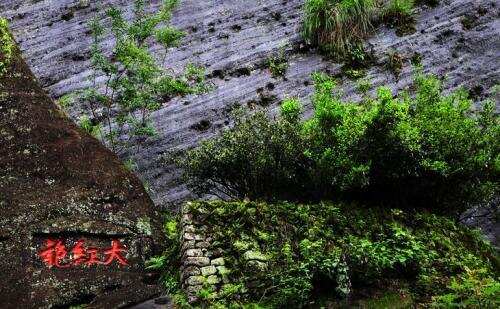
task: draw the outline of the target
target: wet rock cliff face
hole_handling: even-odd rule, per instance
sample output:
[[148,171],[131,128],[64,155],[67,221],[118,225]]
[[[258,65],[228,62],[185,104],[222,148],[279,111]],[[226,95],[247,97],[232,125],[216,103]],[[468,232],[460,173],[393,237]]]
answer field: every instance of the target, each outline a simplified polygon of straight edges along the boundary
[[163,234],[160,218],[140,181],[125,168],[119,159],[96,140],[77,127],[53,102],[39,85],[27,66],[19,56],[20,52],[16,50],[6,73],[0,76],[0,269],[2,280],[0,287],[1,308],[43,308],[66,307],[70,305],[90,304],[90,308],[112,308],[139,302],[160,292],[156,277],[145,270],[145,261],[162,250]]
[[[207,94],[177,99],[167,103],[153,117],[160,135],[139,152],[132,155],[138,163],[138,174],[149,184],[155,204],[165,208],[176,208],[180,202],[189,198],[189,192],[179,179],[179,171],[162,163],[162,155],[170,150],[195,146],[200,141],[211,136],[230,124],[230,110],[235,105],[265,105],[273,111],[282,97],[295,96],[306,99],[311,92],[310,73],[319,70],[339,75],[341,65],[323,58],[313,50],[306,51],[301,48],[299,29],[301,25],[303,0],[217,0],[213,1],[183,0],[173,16],[173,23],[188,34],[179,48],[171,52],[166,63],[177,69],[190,61],[205,66],[210,76],[208,80],[217,87]],[[471,90],[477,100],[483,99],[499,81],[500,32],[499,10],[494,0],[441,0],[437,7],[417,6],[416,33],[399,37],[394,30],[381,26],[368,41],[376,62],[368,71],[368,76],[375,86],[387,84],[395,90],[405,89],[411,80],[410,59],[414,56],[421,57],[425,72],[432,72],[447,78],[446,87],[452,89],[462,85]],[[95,5],[118,4],[127,9],[132,1],[56,0],[0,0],[0,10],[11,20],[12,30],[22,49],[25,58],[47,91],[55,98],[86,86],[86,79],[89,75],[89,34],[87,22],[95,14],[103,14]],[[289,68],[284,79],[272,77],[265,65],[266,59],[283,45],[287,46]],[[398,78],[386,68],[387,54],[391,50],[397,51],[403,58],[402,71]],[[355,82],[342,76],[340,84],[347,98],[356,99]],[[75,119],[80,112],[75,108],[71,113]]]

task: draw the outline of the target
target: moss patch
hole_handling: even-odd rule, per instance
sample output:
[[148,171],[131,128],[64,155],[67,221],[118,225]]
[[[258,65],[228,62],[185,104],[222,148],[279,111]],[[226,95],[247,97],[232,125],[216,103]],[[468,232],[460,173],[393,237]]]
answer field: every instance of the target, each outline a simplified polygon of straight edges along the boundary
[[9,66],[11,61],[15,45],[13,40],[9,32],[7,19],[0,18],[0,76],[4,74]]

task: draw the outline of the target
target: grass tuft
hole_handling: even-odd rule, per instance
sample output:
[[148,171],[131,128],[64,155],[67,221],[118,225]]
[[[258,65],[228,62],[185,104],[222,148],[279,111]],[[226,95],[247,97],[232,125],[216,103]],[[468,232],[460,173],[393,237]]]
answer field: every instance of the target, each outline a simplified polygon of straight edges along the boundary
[[305,13],[305,18],[302,33],[307,42],[310,44],[319,46],[321,50],[329,55],[336,57],[343,57],[349,54],[351,50],[359,45],[373,27],[371,21],[374,11],[374,2],[371,0],[307,0],[304,7]]

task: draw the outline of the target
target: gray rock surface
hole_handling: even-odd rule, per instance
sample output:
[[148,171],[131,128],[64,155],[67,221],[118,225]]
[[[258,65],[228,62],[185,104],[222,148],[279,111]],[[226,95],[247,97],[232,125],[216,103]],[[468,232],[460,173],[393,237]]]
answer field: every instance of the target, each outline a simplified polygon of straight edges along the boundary
[[[270,110],[275,109],[280,99],[291,96],[307,98],[311,92],[310,73],[319,70],[339,74],[341,65],[323,58],[313,51],[301,52],[299,31],[302,16],[300,0],[204,0],[183,0],[173,16],[173,23],[188,33],[180,48],[171,51],[166,63],[177,69],[189,61],[205,66],[216,89],[206,94],[173,100],[153,115],[160,136],[137,153],[132,154],[138,165],[137,173],[149,184],[154,202],[161,207],[174,209],[191,195],[180,180],[178,170],[162,163],[162,154],[175,149],[188,148],[213,135],[230,123],[229,111],[234,104],[247,105],[270,103]],[[411,81],[410,59],[415,52],[421,55],[425,71],[447,77],[446,88],[452,89],[462,85],[474,92],[479,101],[499,82],[500,28],[498,2],[491,0],[442,0],[437,7],[417,6],[416,33],[398,38],[394,30],[381,26],[368,41],[378,62],[367,72],[374,85],[388,84],[394,90],[404,89]],[[121,4],[124,9],[129,8],[132,1],[32,0],[0,0],[0,12],[11,20],[12,30],[23,51],[25,58],[44,87],[55,98],[86,86],[86,77],[91,74],[89,67],[89,39],[87,21],[95,14],[103,14],[96,7],[96,1],[102,6],[110,3]],[[285,79],[273,79],[264,64],[267,58],[287,43],[288,47],[289,68]],[[397,79],[384,65],[390,49],[396,50],[405,57],[403,71]],[[342,77],[341,86],[347,98],[356,99],[355,82]],[[467,16],[471,18],[467,30],[461,21]],[[72,110],[72,116],[77,117],[80,111]],[[203,120],[203,126],[195,126]]]

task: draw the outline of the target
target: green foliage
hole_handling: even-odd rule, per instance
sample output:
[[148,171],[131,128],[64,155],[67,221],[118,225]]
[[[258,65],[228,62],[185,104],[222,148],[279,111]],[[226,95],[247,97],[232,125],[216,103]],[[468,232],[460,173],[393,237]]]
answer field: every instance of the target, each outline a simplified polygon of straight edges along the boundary
[[416,75],[413,94],[403,93],[395,97],[387,87],[379,87],[376,97],[367,97],[359,104],[344,103],[336,92],[335,80],[325,74],[314,74],[315,92],[312,98],[314,115],[303,122],[299,116],[300,104],[295,100],[286,100],[283,104],[281,117],[273,121],[263,112],[247,114],[240,111],[236,116],[234,128],[190,151],[180,159],[180,163],[191,186],[200,193],[212,192],[220,196],[272,200],[318,200],[323,199],[372,200],[387,207],[394,205],[398,207],[425,208],[452,215],[459,213],[470,205],[490,199],[499,190],[500,154],[500,123],[492,102],[486,102],[480,112],[473,112],[466,92],[461,89],[446,95],[442,93],[440,80],[433,76]]
[[[498,280],[486,274],[498,271],[495,265],[495,251],[478,233],[455,223],[447,218],[425,213],[406,212],[398,209],[375,209],[352,204],[337,204],[326,202],[311,204],[236,202],[210,201],[189,203],[186,207],[196,220],[205,227],[212,238],[212,249],[222,249],[226,267],[230,270],[222,287],[207,286],[198,294],[203,297],[198,305],[215,307],[220,306],[240,308],[245,304],[258,302],[260,306],[271,308],[291,307],[296,308],[312,305],[323,295],[340,302],[351,294],[367,289],[387,291],[386,282],[392,282],[408,289],[416,303],[427,303],[430,295],[443,294],[449,291],[449,283],[453,287],[453,278],[464,276],[469,269],[484,269],[484,292],[478,292],[493,299]],[[473,300],[472,290],[468,288],[462,299]]]
[[414,1],[412,0],[391,0],[388,5],[385,9],[385,14],[397,19],[405,18],[409,16],[411,16],[414,6]]
[[285,75],[289,65],[287,60],[286,57],[284,48],[282,48],[277,56],[273,56],[268,59],[268,63],[267,63],[272,76],[275,78],[282,77]]
[[[207,90],[204,80],[205,75],[204,70],[191,64],[186,67],[183,73],[176,75],[170,70],[165,69],[165,59],[169,48],[178,46],[184,33],[169,25],[172,11],[178,1],[166,0],[157,12],[152,13],[146,8],[144,0],[135,0],[133,14],[130,22],[124,18],[121,10],[116,7],[111,7],[105,12],[111,21],[110,26],[106,28],[96,16],[89,24],[94,41],[91,46],[91,61],[94,71],[91,80],[92,86],[83,92],[80,99],[88,113],[87,117],[94,125],[92,131],[113,150],[117,152],[131,145],[131,139],[137,147],[146,139],[155,136],[156,132],[150,118],[151,113],[161,108],[162,104],[169,101],[172,97],[203,92]],[[113,36],[113,44],[110,54],[104,51],[109,49],[101,45],[102,38],[108,35]],[[153,54],[149,51],[155,39],[165,50]],[[86,129],[90,131],[89,122],[85,121]],[[98,83],[104,76],[104,86]]]
[[357,81],[356,86],[357,91],[364,95],[366,95],[371,88],[372,90],[372,85],[370,80],[366,79],[362,79]]
[[306,0],[304,6],[304,20],[302,30],[302,35],[306,42],[314,46],[318,46],[320,50],[330,56],[346,61],[350,66],[354,64],[365,63],[363,48],[363,42],[372,29],[374,22],[383,22],[397,29],[396,33],[401,36],[415,31],[415,21],[413,16],[414,0],[391,0],[382,4],[372,0]]
[[401,54],[394,50],[389,50],[387,54],[387,61],[386,65],[389,70],[397,77],[399,76],[403,68],[403,58]]
[[10,34],[8,27],[8,23],[6,19],[0,17],[0,78],[6,72],[9,66],[12,59],[13,53],[15,48],[15,44]]
[[293,122],[298,120],[302,111],[302,109],[301,104],[299,100],[294,98],[290,98],[292,99],[287,99],[282,102],[281,107],[281,113],[282,117],[286,119],[290,122]]
[[500,283],[497,278],[493,279],[486,269],[472,270],[466,269],[466,272],[453,278],[449,287],[450,292],[446,294],[433,297],[432,307],[445,308],[496,308],[500,307]]
[[[190,151],[187,156],[181,155],[178,162],[184,169],[186,178],[196,192],[211,192],[219,196],[257,197],[257,195],[271,198],[277,194],[281,196],[287,196],[290,189],[296,186],[297,180],[305,177],[303,163],[306,159],[301,146],[303,140],[300,133],[299,122],[290,117],[290,121],[285,120],[274,123],[270,122],[264,112],[259,111],[254,114],[247,114],[240,110],[235,110],[235,125],[237,130],[223,132],[220,137],[205,141],[200,148]],[[286,103],[284,109],[291,109],[293,115],[293,108],[292,103]]]
[[70,106],[72,106],[75,100],[75,99],[72,94],[68,94],[64,95],[57,100],[56,99],[56,103],[62,110],[66,111]]
[[311,44],[319,46],[321,50],[332,56],[339,57],[343,57],[349,53],[349,51],[358,46],[372,28],[371,21],[374,10],[374,2],[371,0],[307,0],[304,5],[304,23],[302,31],[303,37]]
[[165,248],[167,248],[161,256],[151,258],[150,260],[146,261],[146,269],[159,270],[162,274],[161,280],[166,289],[167,293],[171,294],[173,299],[175,299],[177,303],[184,304],[188,304],[182,294],[179,294],[180,290],[180,275],[179,271],[180,267],[180,238],[179,240],[180,233],[178,224],[179,220],[179,216],[169,214],[165,214],[165,221],[164,230],[167,237]]
[[84,115],[82,116],[81,116],[78,122],[79,126],[86,132],[91,135],[97,138],[102,134],[101,125],[92,123],[92,122],[88,116]]

